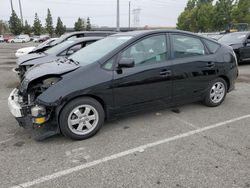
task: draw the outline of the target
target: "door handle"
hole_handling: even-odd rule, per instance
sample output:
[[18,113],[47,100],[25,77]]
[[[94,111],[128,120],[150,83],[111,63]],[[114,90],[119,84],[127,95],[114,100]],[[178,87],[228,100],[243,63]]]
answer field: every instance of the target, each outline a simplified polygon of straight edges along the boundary
[[161,71],[160,74],[162,76],[169,76],[173,73],[172,72],[171,70],[167,70],[165,69]]

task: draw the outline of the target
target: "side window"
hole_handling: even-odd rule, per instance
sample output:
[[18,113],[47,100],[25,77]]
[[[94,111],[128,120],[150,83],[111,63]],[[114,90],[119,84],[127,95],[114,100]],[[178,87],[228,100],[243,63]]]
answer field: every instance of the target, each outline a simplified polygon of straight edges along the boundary
[[181,58],[197,56],[205,55],[205,49],[203,44],[201,40],[197,38],[183,35],[175,34],[177,35],[172,35],[173,43],[174,57],[177,58]]
[[78,37],[75,35],[73,36],[72,36],[66,39],[66,40],[70,40],[68,41],[76,39]]
[[219,49],[220,45],[214,42],[208,40],[204,40],[206,45],[210,52],[214,53]]
[[108,70],[112,70],[113,66],[115,62],[115,57],[112,58],[106,62],[103,66],[104,69]]
[[70,55],[74,54],[76,52],[82,48],[82,45],[80,44],[76,44],[78,45],[73,46],[70,48],[64,51],[60,54],[61,56]]
[[85,47],[95,42],[96,41],[89,41],[85,43]]
[[122,52],[121,57],[122,58],[130,58],[134,59],[135,63],[135,66],[139,66],[148,64],[153,63],[159,63],[163,62],[167,60],[167,50],[166,39],[165,35],[157,35],[159,36],[155,36],[149,37],[138,42]]

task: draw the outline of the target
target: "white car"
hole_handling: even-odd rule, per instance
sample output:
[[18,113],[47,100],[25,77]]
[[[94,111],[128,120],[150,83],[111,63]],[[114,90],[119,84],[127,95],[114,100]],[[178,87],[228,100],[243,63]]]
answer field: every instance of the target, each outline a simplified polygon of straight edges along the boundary
[[20,35],[16,37],[17,38],[11,39],[7,42],[14,43],[23,43],[31,41],[30,40],[30,39],[29,35]]
[[57,39],[59,38],[52,38],[50,39],[49,39],[46,41],[40,44],[36,47],[35,46],[22,48],[17,50],[15,54],[16,57],[18,58],[24,55],[26,55],[33,51],[34,49],[40,46],[44,46],[48,45]]
[[15,56],[18,58],[24,55],[26,55],[30,52],[36,47],[33,46],[31,47],[27,47],[19,49],[16,51]]
[[3,35],[0,35],[0,42],[4,42],[4,40]]

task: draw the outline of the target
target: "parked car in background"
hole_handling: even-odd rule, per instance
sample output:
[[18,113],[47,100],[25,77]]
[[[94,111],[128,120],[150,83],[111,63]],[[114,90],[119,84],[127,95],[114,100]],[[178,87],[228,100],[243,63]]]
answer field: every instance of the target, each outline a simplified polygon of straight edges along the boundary
[[205,105],[212,107],[219,106],[224,100],[228,92],[232,91],[238,74],[237,61],[233,50],[229,47],[218,43],[214,41],[188,32],[161,30],[153,31],[138,31],[118,34],[104,38],[80,50],[67,58],[34,66],[27,71],[19,87],[11,92],[8,101],[10,110],[21,126],[32,127],[36,130],[41,131],[49,130],[49,136],[53,133],[61,133],[70,138],[79,140],[88,138],[97,133],[104,123],[104,119],[110,119],[119,115],[154,108],[174,106],[195,101],[203,101]]
[[40,44],[36,47],[34,46],[22,48],[17,50],[15,54],[15,56],[19,58],[20,57],[26,55],[30,53],[35,53],[37,48],[43,47],[50,44],[52,42],[58,38],[52,38],[50,39],[49,39],[44,42]]
[[30,40],[30,39],[29,35],[20,35],[12,39],[8,39],[10,40],[7,42],[14,43],[23,43],[31,41]]
[[50,44],[59,38],[51,38],[47,40],[37,46],[30,52],[29,53],[29,54],[33,53],[37,53],[42,52],[46,50],[51,47]]
[[40,36],[34,39],[33,41],[36,42],[44,42],[50,38],[48,35],[40,35]]
[[232,47],[235,52],[236,55],[239,63],[247,61],[250,61],[250,32],[237,32],[233,33],[230,33],[225,35],[221,38],[219,40],[220,43],[228,45]]
[[78,32],[73,32],[62,35],[62,36],[53,42],[48,45],[47,45],[43,48],[44,47],[40,47],[37,51],[42,52],[48,49],[49,48],[61,43],[67,40],[73,40],[77,38],[89,37],[93,37],[97,36],[101,37],[105,37],[116,33],[117,32],[105,32],[99,31],[101,32],[95,31],[80,31]]
[[65,41],[41,53],[37,53],[29,54],[25,56],[23,56],[17,59],[17,68],[15,69],[22,80],[22,78],[26,71],[31,67],[35,65],[36,65],[53,61],[57,60],[58,58],[67,57],[73,54],[79,50],[92,43],[103,38],[104,37],[86,37],[84,38],[80,38],[69,41]]
[[35,35],[29,38],[31,39],[29,40],[33,41],[39,38],[39,36]]
[[30,52],[36,47],[34,46],[30,46],[32,47],[27,47],[19,49],[16,51],[15,56],[18,58],[22,56],[26,55]]
[[4,35],[4,42],[8,43],[10,39],[13,39],[15,37],[8,35]]
[[3,35],[0,35],[0,42],[4,42],[4,40]]
[[217,41],[224,35],[220,33],[198,33],[199,35],[213,39]]

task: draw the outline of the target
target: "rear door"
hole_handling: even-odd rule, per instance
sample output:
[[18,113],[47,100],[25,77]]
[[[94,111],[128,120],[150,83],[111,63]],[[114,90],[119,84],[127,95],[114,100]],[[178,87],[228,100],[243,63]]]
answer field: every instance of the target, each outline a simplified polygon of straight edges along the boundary
[[173,73],[173,100],[176,104],[181,103],[184,101],[191,101],[202,96],[207,88],[210,81],[216,78],[216,73],[217,67],[216,60],[216,56],[208,51],[203,42],[200,38],[192,35],[175,33],[177,34],[171,34],[172,53],[173,65],[172,69]]
[[244,46],[241,50],[242,60],[247,61],[249,61],[250,59],[250,42],[248,42],[250,39],[250,35],[249,35],[246,40],[244,44]]
[[119,71],[118,69],[114,71],[114,77],[113,84],[114,98],[116,107],[122,109],[126,111],[133,111],[139,108],[145,107],[150,104],[154,104],[165,105],[171,101],[172,93],[171,66],[170,61],[168,61],[169,53],[169,46],[167,40],[166,34],[160,34],[143,38],[140,41],[136,42],[120,53],[118,59],[123,58],[132,58],[135,62],[135,66],[131,68],[123,68]]

